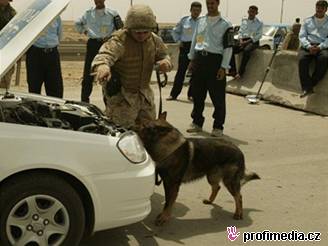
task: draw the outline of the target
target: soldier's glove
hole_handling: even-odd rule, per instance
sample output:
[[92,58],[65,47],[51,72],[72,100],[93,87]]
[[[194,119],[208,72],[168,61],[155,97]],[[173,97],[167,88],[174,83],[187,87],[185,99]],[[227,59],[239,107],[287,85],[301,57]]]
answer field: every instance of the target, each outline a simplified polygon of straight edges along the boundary
[[105,85],[107,81],[109,81],[111,77],[111,71],[109,66],[104,64],[103,64],[96,67],[96,71],[95,82],[97,82],[102,85]]
[[224,68],[220,68],[217,73],[217,79],[219,80],[223,80],[224,79],[226,75],[225,70]]
[[157,64],[159,68],[159,71],[164,73],[166,72],[170,72],[172,68],[172,65],[170,61],[166,59],[165,59],[158,61]]

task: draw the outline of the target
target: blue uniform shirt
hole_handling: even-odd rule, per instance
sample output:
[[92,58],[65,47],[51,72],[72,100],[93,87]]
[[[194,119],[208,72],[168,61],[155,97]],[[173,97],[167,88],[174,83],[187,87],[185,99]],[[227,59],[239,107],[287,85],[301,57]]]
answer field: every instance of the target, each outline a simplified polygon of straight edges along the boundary
[[88,38],[102,38],[109,37],[115,29],[114,22],[114,17],[118,15],[119,14],[115,11],[108,8],[101,9],[99,10],[94,7],[92,7],[92,8],[86,11],[84,15],[75,22],[75,24],[76,30],[80,33],[84,33],[86,30]]
[[41,48],[53,48],[57,46],[58,46],[62,36],[62,23],[60,17],[57,17],[42,33],[41,35],[33,45],[34,46]]
[[238,34],[238,38],[240,39],[245,38],[251,38],[253,42],[256,42],[260,40],[262,36],[263,32],[263,23],[259,19],[255,17],[253,20],[251,20],[247,18],[243,18],[241,24]]
[[224,48],[223,43],[223,37],[228,28],[232,27],[231,23],[227,20],[219,15],[217,18],[212,18],[207,15],[199,18],[193,36],[190,53],[189,52],[188,56],[190,60],[194,59],[196,51],[205,51],[216,54],[220,54],[223,56],[221,64],[221,68],[229,69],[230,67],[229,65],[232,53],[232,47]]
[[319,24],[314,16],[306,18],[301,28],[299,35],[300,42],[302,47],[308,49],[311,45],[311,43],[319,44],[320,49],[327,49],[328,47],[328,16],[326,15],[325,14],[324,20],[320,23]]
[[196,25],[198,18],[196,20],[194,19],[190,16],[185,16],[179,21],[173,30],[173,37],[176,42],[191,42],[194,30],[195,30]]

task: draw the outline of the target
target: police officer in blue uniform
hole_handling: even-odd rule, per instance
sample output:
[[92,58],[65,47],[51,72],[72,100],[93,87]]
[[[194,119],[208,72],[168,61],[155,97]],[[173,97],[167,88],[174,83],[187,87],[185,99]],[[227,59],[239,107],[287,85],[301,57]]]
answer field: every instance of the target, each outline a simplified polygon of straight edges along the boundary
[[206,96],[208,91],[214,107],[214,111],[213,115],[214,121],[211,136],[219,137],[223,135],[223,126],[225,121],[226,109],[226,96],[225,92],[226,84],[226,70],[230,68],[229,63],[232,55],[233,37],[233,29],[231,23],[220,15],[218,8],[221,0],[206,0],[208,15],[199,18],[193,37],[191,48],[189,55],[191,62],[190,68],[192,72],[193,98],[193,110],[191,116],[193,120],[191,127],[186,132],[193,133],[202,131],[202,127],[205,119],[202,114],[203,113]]
[[[167,100],[176,100],[182,89],[185,76],[188,66],[190,61],[188,57],[188,54],[190,50],[191,42],[194,30],[195,30],[196,23],[201,12],[202,6],[200,2],[192,2],[190,9],[191,15],[183,17],[177,24],[173,31],[173,36],[175,41],[180,43],[180,49],[178,63],[178,68],[177,72],[175,76],[173,87]],[[188,90],[188,99],[190,100],[192,99],[191,88],[191,84]]]
[[62,35],[62,23],[60,17],[57,17],[47,28],[41,35],[37,40],[29,49],[26,54],[26,62],[27,78],[28,88],[29,92],[34,93],[41,94],[41,89],[44,82],[46,94],[50,96],[61,98],[63,97],[63,82],[60,63],[60,56],[57,48],[60,42]]
[[[316,4],[316,11],[315,15],[310,17],[306,18],[300,32],[299,37],[301,45],[301,48],[299,52],[299,72],[300,80],[302,88],[302,92],[300,96],[302,98],[311,94],[315,92],[313,89],[324,76],[327,70],[328,62],[328,17],[326,14],[328,5],[327,1],[323,0],[319,0]],[[314,71],[312,75],[310,75],[309,70],[310,64],[313,59],[315,62],[315,67]]]
[[111,35],[113,31],[117,30],[123,27],[123,23],[120,17],[116,11],[105,7],[105,0],[94,0],[95,6],[85,12],[85,14],[75,22],[75,26],[78,32],[82,34],[83,33],[88,36],[87,47],[83,75],[81,97],[81,101],[85,102],[89,102],[91,100],[89,98],[92,92],[93,84],[93,77],[94,76],[90,75],[91,64],[94,58],[97,54],[100,48],[104,42],[108,40]]
[[[244,72],[245,72],[246,66],[250,58],[251,54],[255,49],[259,47],[259,40],[261,39],[263,31],[263,22],[259,20],[256,16],[258,13],[258,7],[254,5],[251,5],[248,10],[248,17],[242,19],[242,20],[238,35],[238,39],[236,43],[233,48],[233,53],[230,65],[231,65],[230,74],[237,79],[243,76]],[[242,53],[243,53],[238,73],[237,74],[235,59],[234,54]]]

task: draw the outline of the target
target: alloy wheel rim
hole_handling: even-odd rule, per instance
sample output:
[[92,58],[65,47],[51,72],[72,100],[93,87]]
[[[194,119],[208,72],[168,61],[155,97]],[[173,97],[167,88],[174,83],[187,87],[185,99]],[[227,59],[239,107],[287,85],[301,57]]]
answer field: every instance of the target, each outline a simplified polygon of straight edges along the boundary
[[61,202],[52,196],[42,195],[32,195],[34,196],[29,196],[21,200],[11,209],[6,222],[6,231],[9,241],[12,245],[23,246],[44,246],[48,245],[55,246],[60,245],[65,239],[69,231],[70,222],[67,210]]

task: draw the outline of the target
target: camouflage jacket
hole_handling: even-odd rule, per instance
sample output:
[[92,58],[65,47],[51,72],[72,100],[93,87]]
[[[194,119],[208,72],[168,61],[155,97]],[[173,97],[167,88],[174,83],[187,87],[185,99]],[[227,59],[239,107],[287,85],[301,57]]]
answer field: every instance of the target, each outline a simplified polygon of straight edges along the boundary
[[5,25],[16,15],[16,12],[14,8],[9,4],[5,6],[0,6],[0,30],[2,30]]
[[286,36],[282,44],[282,49],[285,50],[292,50],[297,51],[299,48],[300,44],[299,37],[298,35],[293,33],[294,32],[289,32]]
[[167,47],[163,42],[156,34],[152,33],[150,38],[143,42],[136,42],[129,33],[127,29],[123,29],[113,33],[111,38],[101,47],[98,54],[94,59],[92,65],[93,71],[97,65],[106,64],[112,68],[110,69],[119,75],[122,87],[121,92],[129,102],[129,97],[134,94],[142,93],[149,102],[153,95],[150,86],[151,75],[153,70],[154,64],[158,61],[164,59],[171,61],[167,53]]

